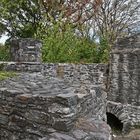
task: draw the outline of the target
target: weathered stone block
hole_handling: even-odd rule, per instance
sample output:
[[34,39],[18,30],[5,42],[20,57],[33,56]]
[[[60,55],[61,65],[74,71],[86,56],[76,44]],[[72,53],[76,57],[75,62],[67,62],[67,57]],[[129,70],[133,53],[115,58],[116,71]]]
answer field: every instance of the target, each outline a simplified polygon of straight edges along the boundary
[[41,51],[42,43],[40,41],[28,38],[29,39],[25,38],[27,39],[22,39],[12,40],[11,43],[11,61],[20,62],[41,62],[41,55],[42,57]]

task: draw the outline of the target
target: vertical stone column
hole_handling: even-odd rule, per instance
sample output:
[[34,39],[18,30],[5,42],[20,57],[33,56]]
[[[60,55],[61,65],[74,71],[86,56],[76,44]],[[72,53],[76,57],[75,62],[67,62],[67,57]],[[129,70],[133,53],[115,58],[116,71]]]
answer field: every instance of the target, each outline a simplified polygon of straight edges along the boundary
[[138,125],[140,122],[140,34],[136,34],[136,35],[123,39],[119,39],[118,41],[112,50],[111,55],[109,79],[110,79],[109,86],[108,98],[107,111],[113,114],[121,120],[121,121],[124,125],[124,129],[128,128],[128,124],[133,125]]
[[112,50],[111,55],[110,74],[110,91],[108,95],[108,99],[113,101],[118,102],[125,104],[129,104],[138,105],[140,106],[140,34],[121,40],[121,38],[120,41],[119,39],[116,45]]
[[42,43],[39,41],[34,39],[28,38],[24,38],[26,39],[20,39],[12,40],[11,43],[11,61],[18,62],[41,62],[41,58],[42,54],[41,51]]

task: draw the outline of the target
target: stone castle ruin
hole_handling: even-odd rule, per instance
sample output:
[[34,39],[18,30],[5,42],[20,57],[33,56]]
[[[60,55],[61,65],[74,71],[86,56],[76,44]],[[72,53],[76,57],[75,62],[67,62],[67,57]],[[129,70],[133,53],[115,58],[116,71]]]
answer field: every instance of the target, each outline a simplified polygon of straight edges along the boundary
[[118,40],[115,47],[112,49],[110,61],[110,65],[109,82],[108,81],[109,88],[107,100],[108,100],[107,107],[107,112],[113,114],[122,122],[123,126],[123,130],[127,131],[131,126],[140,126],[140,33],[136,35],[128,38],[121,40],[123,39]]
[[115,47],[112,49],[110,62],[109,66],[105,64],[49,64],[41,62],[41,42],[33,39],[25,39],[13,40],[11,47],[11,62],[0,62],[0,70],[12,71],[16,71],[18,75],[0,82],[0,140],[111,140],[111,130],[109,126],[110,125],[112,129],[116,129],[125,133],[135,126],[140,126],[140,36],[138,33],[137,35],[118,41]]

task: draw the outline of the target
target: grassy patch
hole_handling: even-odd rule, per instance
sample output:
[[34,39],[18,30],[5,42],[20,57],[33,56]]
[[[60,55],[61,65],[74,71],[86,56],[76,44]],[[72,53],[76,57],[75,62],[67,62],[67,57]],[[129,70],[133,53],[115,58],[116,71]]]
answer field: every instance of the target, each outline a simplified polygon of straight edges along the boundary
[[15,72],[12,72],[0,71],[0,81],[3,80],[8,79],[6,78],[11,78],[17,75]]

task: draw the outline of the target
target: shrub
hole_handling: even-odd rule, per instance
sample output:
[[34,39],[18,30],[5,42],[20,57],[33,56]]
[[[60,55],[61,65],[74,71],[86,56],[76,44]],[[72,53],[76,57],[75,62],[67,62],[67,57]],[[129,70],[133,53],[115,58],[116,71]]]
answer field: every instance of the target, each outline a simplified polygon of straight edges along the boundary
[[67,29],[66,27],[65,30],[61,30],[59,24],[55,24],[52,28],[48,29],[47,36],[44,37],[43,42],[43,61],[48,62],[57,63],[55,62],[63,63],[67,62],[68,63],[93,63],[106,62],[107,58],[106,50],[105,47],[106,49],[105,43],[104,45],[103,42],[101,46],[94,41],[87,37],[76,35],[74,29],[72,29],[70,25],[67,25]]
[[96,61],[101,63],[105,63],[109,62],[109,56],[110,52],[109,54],[110,50],[110,46],[109,43],[106,38],[101,38],[100,41],[99,46],[97,50],[96,60],[97,59]]
[[8,47],[1,44],[0,45],[0,61],[8,61],[10,57],[9,50],[9,48]]

